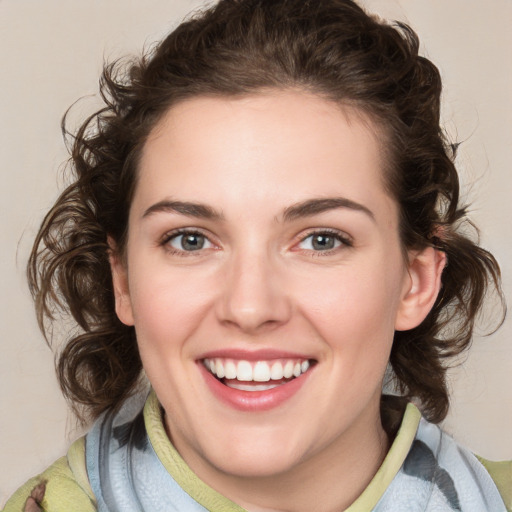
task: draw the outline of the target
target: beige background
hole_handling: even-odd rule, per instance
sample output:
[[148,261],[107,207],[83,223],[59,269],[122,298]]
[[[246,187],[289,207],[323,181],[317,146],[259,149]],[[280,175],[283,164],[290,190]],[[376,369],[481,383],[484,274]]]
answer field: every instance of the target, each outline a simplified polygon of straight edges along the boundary
[[[66,156],[59,129],[60,118],[67,107],[79,97],[95,94],[103,58],[111,59],[135,51],[161,37],[186,13],[203,2],[194,0],[0,0],[0,111],[1,213],[0,403],[0,507],[16,487],[64,453],[71,439],[78,436],[57,386],[53,370],[53,357],[38,331],[24,277],[26,258],[37,226],[59,190],[58,170]],[[473,216],[482,229],[482,244],[495,253],[503,268],[505,293],[512,304],[512,131],[512,64],[510,52],[512,45],[512,1],[500,0],[365,0],[363,4],[387,18],[407,20],[421,35],[424,51],[440,68],[445,80],[443,117],[448,131],[463,142],[458,161],[463,177],[464,191],[472,201]],[[488,458],[512,458],[512,322],[509,317],[499,333],[476,341],[471,355],[462,367],[452,373],[453,407],[445,427],[461,442]],[[95,106],[91,97],[77,108],[78,118]]]

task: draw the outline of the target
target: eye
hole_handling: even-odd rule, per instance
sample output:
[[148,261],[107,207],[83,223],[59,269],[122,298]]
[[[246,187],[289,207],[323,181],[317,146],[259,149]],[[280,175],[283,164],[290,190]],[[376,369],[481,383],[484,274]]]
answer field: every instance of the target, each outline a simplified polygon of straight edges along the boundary
[[327,251],[334,250],[343,245],[351,246],[352,245],[349,239],[338,233],[326,231],[312,233],[302,239],[298,245],[299,249],[317,251]]
[[192,252],[213,247],[212,243],[206,236],[199,232],[189,231],[183,231],[181,232],[175,233],[168,236],[164,243],[177,251]]

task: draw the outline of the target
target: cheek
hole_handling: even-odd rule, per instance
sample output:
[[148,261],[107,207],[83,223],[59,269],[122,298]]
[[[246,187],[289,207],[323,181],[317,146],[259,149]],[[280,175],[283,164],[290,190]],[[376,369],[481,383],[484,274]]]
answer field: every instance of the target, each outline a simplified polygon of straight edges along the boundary
[[[377,359],[387,359],[393,338],[395,319],[399,303],[401,286],[399,286],[401,269],[388,266],[384,272],[384,264],[363,266],[358,272],[343,268],[322,277],[317,275],[314,281],[303,283],[303,289],[296,291],[297,300],[302,313],[332,351],[342,351],[344,355],[350,355],[352,359],[351,363],[356,364],[359,356],[362,364],[370,364]],[[369,350],[374,357],[368,358]]]
[[211,297],[214,285],[200,276],[188,278],[184,277],[182,272],[168,269],[159,271],[153,267],[153,270],[134,275],[130,285],[134,318],[138,341],[141,352],[150,350],[159,354],[173,352],[182,349],[185,342],[195,331],[212,301]]

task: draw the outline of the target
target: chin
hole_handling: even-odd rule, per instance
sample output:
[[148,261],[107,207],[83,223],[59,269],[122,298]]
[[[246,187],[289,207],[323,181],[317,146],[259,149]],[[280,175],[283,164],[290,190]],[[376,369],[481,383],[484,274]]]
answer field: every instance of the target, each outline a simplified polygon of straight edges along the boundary
[[260,453],[250,458],[244,457],[231,457],[227,460],[219,461],[221,463],[216,467],[223,472],[237,478],[260,478],[262,479],[274,477],[278,475],[286,473],[297,466],[298,461],[287,457],[280,457],[278,453],[270,458]]
[[293,446],[288,445],[281,439],[270,439],[266,441],[260,438],[255,442],[249,444],[245,442],[238,445],[234,443],[229,443],[228,447],[221,452],[217,450],[208,457],[210,463],[219,470],[234,477],[249,478],[263,478],[270,477],[287,472],[299,465],[301,460],[300,454],[301,450]]

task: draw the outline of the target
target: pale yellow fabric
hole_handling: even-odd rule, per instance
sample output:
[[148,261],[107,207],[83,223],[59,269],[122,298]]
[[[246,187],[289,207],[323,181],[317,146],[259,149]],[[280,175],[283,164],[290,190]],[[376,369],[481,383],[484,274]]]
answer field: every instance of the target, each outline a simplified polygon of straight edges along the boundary
[[46,482],[46,489],[42,507],[44,512],[96,512],[96,507],[94,497],[88,481],[85,462],[85,447],[84,438],[80,438],[71,446],[67,456],[59,459],[43,473],[30,480],[15,493],[6,504],[3,510],[5,512],[20,512],[24,510],[25,504],[33,489],[42,482]]

